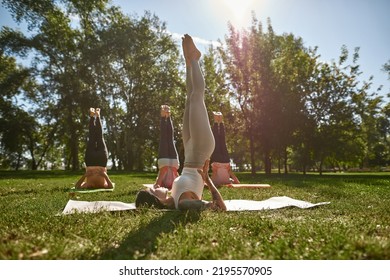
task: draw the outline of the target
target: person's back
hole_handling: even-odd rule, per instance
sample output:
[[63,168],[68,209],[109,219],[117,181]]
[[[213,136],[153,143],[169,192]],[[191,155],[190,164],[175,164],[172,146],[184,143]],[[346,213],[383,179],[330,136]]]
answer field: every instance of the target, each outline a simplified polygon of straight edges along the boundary
[[85,184],[80,187],[91,188],[107,188],[108,184],[103,174],[106,172],[106,168],[99,166],[87,166],[86,169],[86,175]]
[[212,174],[211,178],[213,182],[216,186],[225,185],[234,183],[238,184],[239,182],[238,178],[234,174],[231,169],[230,162],[229,154],[227,149],[225,135],[225,127],[223,121],[223,117],[221,112],[214,112],[214,124],[212,130],[215,140],[215,148],[212,154],[211,158]]
[[[163,187],[171,190],[174,180],[179,176],[178,171],[178,165],[177,161],[170,161],[170,163],[165,165],[160,163],[163,160],[159,160],[159,173],[158,177],[156,181],[156,185],[158,185],[158,187]],[[167,159],[162,159],[165,160]]]
[[227,185],[232,183],[232,179],[230,177],[230,172],[229,174],[230,167],[230,163],[221,163],[216,162],[212,163],[212,174],[211,178],[213,182],[216,186],[223,185]]

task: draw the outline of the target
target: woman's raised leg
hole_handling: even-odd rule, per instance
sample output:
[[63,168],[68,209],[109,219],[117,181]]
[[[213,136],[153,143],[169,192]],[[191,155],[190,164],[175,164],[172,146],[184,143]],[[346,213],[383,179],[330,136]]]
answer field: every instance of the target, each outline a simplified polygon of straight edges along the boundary
[[185,40],[186,40],[188,55],[191,65],[191,71],[192,91],[189,97],[189,130],[191,141],[190,153],[186,153],[190,158],[186,159],[186,162],[203,166],[205,160],[209,159],[214,149],[215,143],[210,124],[205,102],[204,103],[205,83],[204,78],[199,65],[200,53],[190,36],[186,35]]

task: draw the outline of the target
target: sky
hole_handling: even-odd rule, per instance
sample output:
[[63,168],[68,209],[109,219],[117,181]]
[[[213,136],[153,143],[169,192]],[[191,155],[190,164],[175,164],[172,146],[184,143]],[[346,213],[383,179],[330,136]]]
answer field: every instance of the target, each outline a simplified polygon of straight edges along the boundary
[[[390,1],[386,0],[191,0],[112,0],[111,3],[122,8],[124,14],[142,16],[146,10],[154,13],[159,19],[167,24],[167,28],[180,45],[180,36],[187,33],[194,37],[198,45],[205,47],[219,39],[223,40],[228,33],[228,22],[234,25],[237,30],[248,29],[251,25],[253,12],[265,28],[268,17],[276,34],[290,33],[302,38],[306,47],[318,47],[318,53],[323,61],[337,60],[339,56],[342,45],[346,46],[352,55],[355,48],[360,47],[359,65],[361,65],[362,79],[367,80],[370,76],[374,76],[372,91],[380,85],[384,85],[380,95],[385,96],[390,90],[390,81],[387,74],[381,70],[383,65],[390,60]],[[0,11],[0,26],[8,26],[17,27],[6,10],[1,6]],[[19,28],[24,29],[23,25]]]

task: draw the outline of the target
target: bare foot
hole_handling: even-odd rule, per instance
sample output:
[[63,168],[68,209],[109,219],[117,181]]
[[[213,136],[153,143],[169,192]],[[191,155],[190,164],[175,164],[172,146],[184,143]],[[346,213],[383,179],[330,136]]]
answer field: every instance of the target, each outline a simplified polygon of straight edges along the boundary
[[169,118],[168,117],[170,116],[170,107],[167,105],[161,105],[161,117]]
[[185,38],[186,37],[182,37],[182,46],[184,58],[185,58],[186,66],[189,67],[191,66],[190,60],[188,56],[187,44]]
[[95,116],[100,118],[100,108],[96,108],[95,111]]
[[194,60],[199,61],[200,57],[201,57],[201,53],[197,48],[194,43],[192,37],[187,34],[185,34],[184,37],[184,41],[185,47],[189,60]]
[[214,116],[214,122],[218,123],[222,123],[222,113],[220,112],[213,112]]
[[94,117],[95,115],[95,109],[93,108],[91,108],[89,109],[90,117]]

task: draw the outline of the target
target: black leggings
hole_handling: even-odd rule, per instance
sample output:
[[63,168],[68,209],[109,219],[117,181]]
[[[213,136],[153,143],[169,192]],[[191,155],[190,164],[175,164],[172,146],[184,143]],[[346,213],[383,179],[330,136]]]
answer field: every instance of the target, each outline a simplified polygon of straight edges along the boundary
[[108,156],[107,148],[105,142],[103,138],[103,134],[101,121],[99,117],[91,117],[89,123],[89,137],[85,154],[85,162],[86,166],[98,166],[105,167],[107,166]]
[[170,117],[166,118],[165,117],[161,117],[160,124],[160,136],[159,147],[158,158],[162,158],[177,159],[178,157],[177,151],[175,145],[174,146],[173,125]]
[[225,135],[225,128],[223,123],[217,124],[219,123],[214,123],[212,129],[215,140],[215,148],[213,153],[212,154],[211,158],[211,162],[228,163],[230,162],[230,160],[226,144]]

